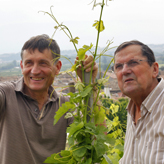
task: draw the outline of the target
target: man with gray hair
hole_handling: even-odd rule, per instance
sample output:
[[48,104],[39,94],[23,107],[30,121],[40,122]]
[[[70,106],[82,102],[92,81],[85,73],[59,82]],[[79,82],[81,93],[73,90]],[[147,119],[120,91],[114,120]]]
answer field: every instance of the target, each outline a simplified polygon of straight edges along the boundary
[[130,101],[127,107],[128,115],[127,121],[127,125],[124,149],[124,154],[122,158],[119,162],[121,164],[164,164],[164,107],[164,80],[158,77],[159,68],[158,64],[155,60],[154,54],[152,50],[146,45],[138,41],[135,40],[123,43],[116,49],[114,58],[115,60],[114,67],[114,71],[117,77],[119,87],[124,94],[130,98]]

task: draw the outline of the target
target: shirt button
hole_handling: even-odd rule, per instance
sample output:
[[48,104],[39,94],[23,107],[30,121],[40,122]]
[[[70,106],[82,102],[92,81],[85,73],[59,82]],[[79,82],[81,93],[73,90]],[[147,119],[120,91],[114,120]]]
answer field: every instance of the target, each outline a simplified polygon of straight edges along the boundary
[[37,107],[34,111],[36,112],[37,111]]
[[134,158],[134,161],[136,161],[136,158]]
[[139,138],[134,139],[137,141],[138,139]]

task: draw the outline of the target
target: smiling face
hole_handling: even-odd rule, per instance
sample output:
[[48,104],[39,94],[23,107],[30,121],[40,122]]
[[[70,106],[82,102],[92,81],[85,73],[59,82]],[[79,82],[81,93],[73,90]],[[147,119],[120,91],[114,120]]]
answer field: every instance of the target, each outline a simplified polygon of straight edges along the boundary
[[23,58],[20,64],[22,71],[22,73],[24,77],[25,89],[28,93],[29,94],[35,92],[39,92],[43,93],[48,92],[49,85],[50,86],[53,82],[54,78],[59,72],[61,68],[61,61],[59,61],[55,64],[53,64],[51,50],[45,49],[42,53],[38,51],[38,49],[33,50],[35,51],[24,50],[23,53]]
[[115,54],[115,63],[116,65],[120,63],[121,64],[126,63],[133,59],[137,59],[142,60],[144,61],[140,61],[139,64],[137,64],[132,67],[128,67],[127,64],[124,64],[122,69],[116,73],[117,78],[120,89],[124,94],[131,98],[140,98],[145,99],[147,96],[154,88],[157,84],[157,78],[156,78],[158,74],[158,64],[155,62],[150,66],[147,61],[147,59],[146,57],[142,55],[141,46],[139,45],[130,45],[121,50]]

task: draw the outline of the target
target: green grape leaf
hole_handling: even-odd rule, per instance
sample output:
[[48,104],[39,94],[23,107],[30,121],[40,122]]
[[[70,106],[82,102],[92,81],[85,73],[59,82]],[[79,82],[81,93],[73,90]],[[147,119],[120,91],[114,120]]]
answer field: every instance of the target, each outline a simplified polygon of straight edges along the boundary
[[75,88],[81,91],[83,91],[83,89],[85,86],[82,82],[78,81],[77,81],[75,85]]
[[85,53],[92,48],[93,44],[91,42],[90,46],[84,45],[82,49],[81,47],[78,51],[78,54],[77,55],[79,59],[80,60],[84,60],[85,58]]
[[102,32],[105,28],[105,27],[102,20],[101,20],[99,24],[99,21],[95,20],[95,24],[94,22],[93,27],[96,26],[94,27],[98,30],[100,24],[100,32]]
[[77,149],[76,147],[74,151],[73,149],[73,155],[79,158],[82,157],[86,154],[87,149],[84,147],[77,147]]
[[114,117],[112,124],[114,127],[118,125],[119,123],[119,117],[117,116],[118,117]]
[[88,129],[94,131],[95,131],[97,127],[96,127],[94,123],[90,122],[86,123],[88,124],[85,124],[86,129]]
[[77,131],[83,128],[84,127],[84,123],[82,122],[81,122],[78,124],[73,123],[70,125],[71,126],[67,128],[67,132],[69,132],[69,136],[67,137],[70,137]]
[[68,70],[71,72],[72,72],[76,70],[76,66],[78,65],[75,64],[71,67],[72,68]]
[[121,135],[122,131],[123,130],[118,129],[112,133],[110,134],[112,134],[114,138],[116,138]]
[[105,154],[103,155],[104,159],[101,164],[113,164],[109,157]]
[[105,144],[100,140],[95,140],[94,145],[96,151],[97,157],[99,157],[103,155],[103,153],[104,155],[107,149],[108,151],[108,148],[106,144]]
[[60,156],[59,155],[55,153],[56,154],[53,154],[44,161],[44,163],[49,163],[58,164],[56,160],[54,159],[56,158],[60,158]]
[[108,154],[108,156],[111,160],[113,164],[119,164],[119,160],[120,158],[118,154],[116,153],[111,153],[113,154]]
[[67,150],[61,150],[60,154],[62,155],[60,156],[70,156],[71,152]]
[[68,138],[68,142],[69,146],[70,146],[74,145],[74,138],[72,136]]
[[95,122],[95,124],[100,124],[104,122],[106,114],[105,116],[105,111],[101,106],[100,108],[96,107],[95,108],[94,110],[96,111],[94,120]]
[[95,133],[97,140],[105,141],[107,136],[106,137],[105,132],[107,132],[107,128],[105,126],[101,125],[97,125],[96,128],[96,132]]
[[98,84],[102,85],[101,84],[103,85],[108,82],[109,78],[109,76],[106,78],[102,78],[97,80]]
[[81,39],[78,37],[73,38],[75,39],[70,39],[70,42],[74,42],[72,43],[78,44],[78,39]]
[[120,144],[118,145],[117,146],[116,144],[115,149],[118,149],[123,152],[124,150],[124,146]]
[[54,126],[58,121],[69,109],[73,109],[75,106],[75,105],[69,102],[65,102],[65,104],[64,102],[60,108],[59,108],[54,117]]
[[[90,150],[92,149],[92,146],[90,145],[86,145],[85,147]],[[90,142],[91,144],[91,141]]]
[[106,125],[108,128],[109,133],[113,128],[112,123],[114,122],[108,119],[106,121]]
[[[67,164],[76,164],[76,160],[75,162],[74,158],[70,158],[72,159],[68,161]],[[63,162],[63,164],[64,164],[64,163]]]
[[89,160],[88,158],[84,164],[92,164],[92,158],[89,158]]
[[74,64],[71,68],[66,70],[67,71],[62,71],[63,73],[72,72],[76,70],[76,65]]
[[80,94],[81,97],[85,97],[91,92],[92,88],[93,87],[86,87]]
[[111,104],[110,109],[112,112],[112,114],[114,114],[118,112],[119,106],[114,104]]
[[113,146],[115,145],[116,139],[114,138],[113,137],[111,134],[108,134],[106,137],[106,141],[104,142],[106,142]]
[[70,151],[66,150],[61,150],[60,155],[61,156],[57,158],[53,158],[57,161],[59,162],[57,163],[61,163],[68,162],[70,159],[71,161],[72,156],[71,158],[72,154]]

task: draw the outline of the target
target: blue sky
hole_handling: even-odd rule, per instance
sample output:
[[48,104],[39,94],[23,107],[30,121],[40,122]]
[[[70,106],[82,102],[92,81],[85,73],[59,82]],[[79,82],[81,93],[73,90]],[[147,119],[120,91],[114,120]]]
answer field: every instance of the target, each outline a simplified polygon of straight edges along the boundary
[[[98,6],[92,10],[92,4],[88,4],[93,0],[0,0],[0,54],[5,53],[15,53],[19,52],[25,41],[29,39],[32,36],[45,33],[52,37],[54,30],[55,23],[49,16],[42,13],[38,13],[38,11],[50,11],[50,6],[54,6],[52,10],[55,16],[59,22],[64,24],[68,26],[72,33],[74,37],[78,36],[80,38],[78,48],[85,44],[89,45],[92,42],[95,46],[96,40],[96,36],[97,32],[92,26],[94,20],[98,20],[100,11],[100,7]],[[102,32],[100,36],[100,47],[104,47],[106,45],[107,41],[113,39],[114,44],[113,42],[112,46],[116,46],[125,41],[135,39],[139,40],[147,44],[164,44],[164,9],[163,11],[164,4],[164,0],[115,0],[111,1],[108,1],[108,6],[105,5],[102,19],[103,19],[105,27],[105,31]],[[62,50],[73,49],[73,47],[68,38],[62,31],[58,31],[55,35],[54,38],[58,43]],[[98,3],[102,0],[97,0]]]

